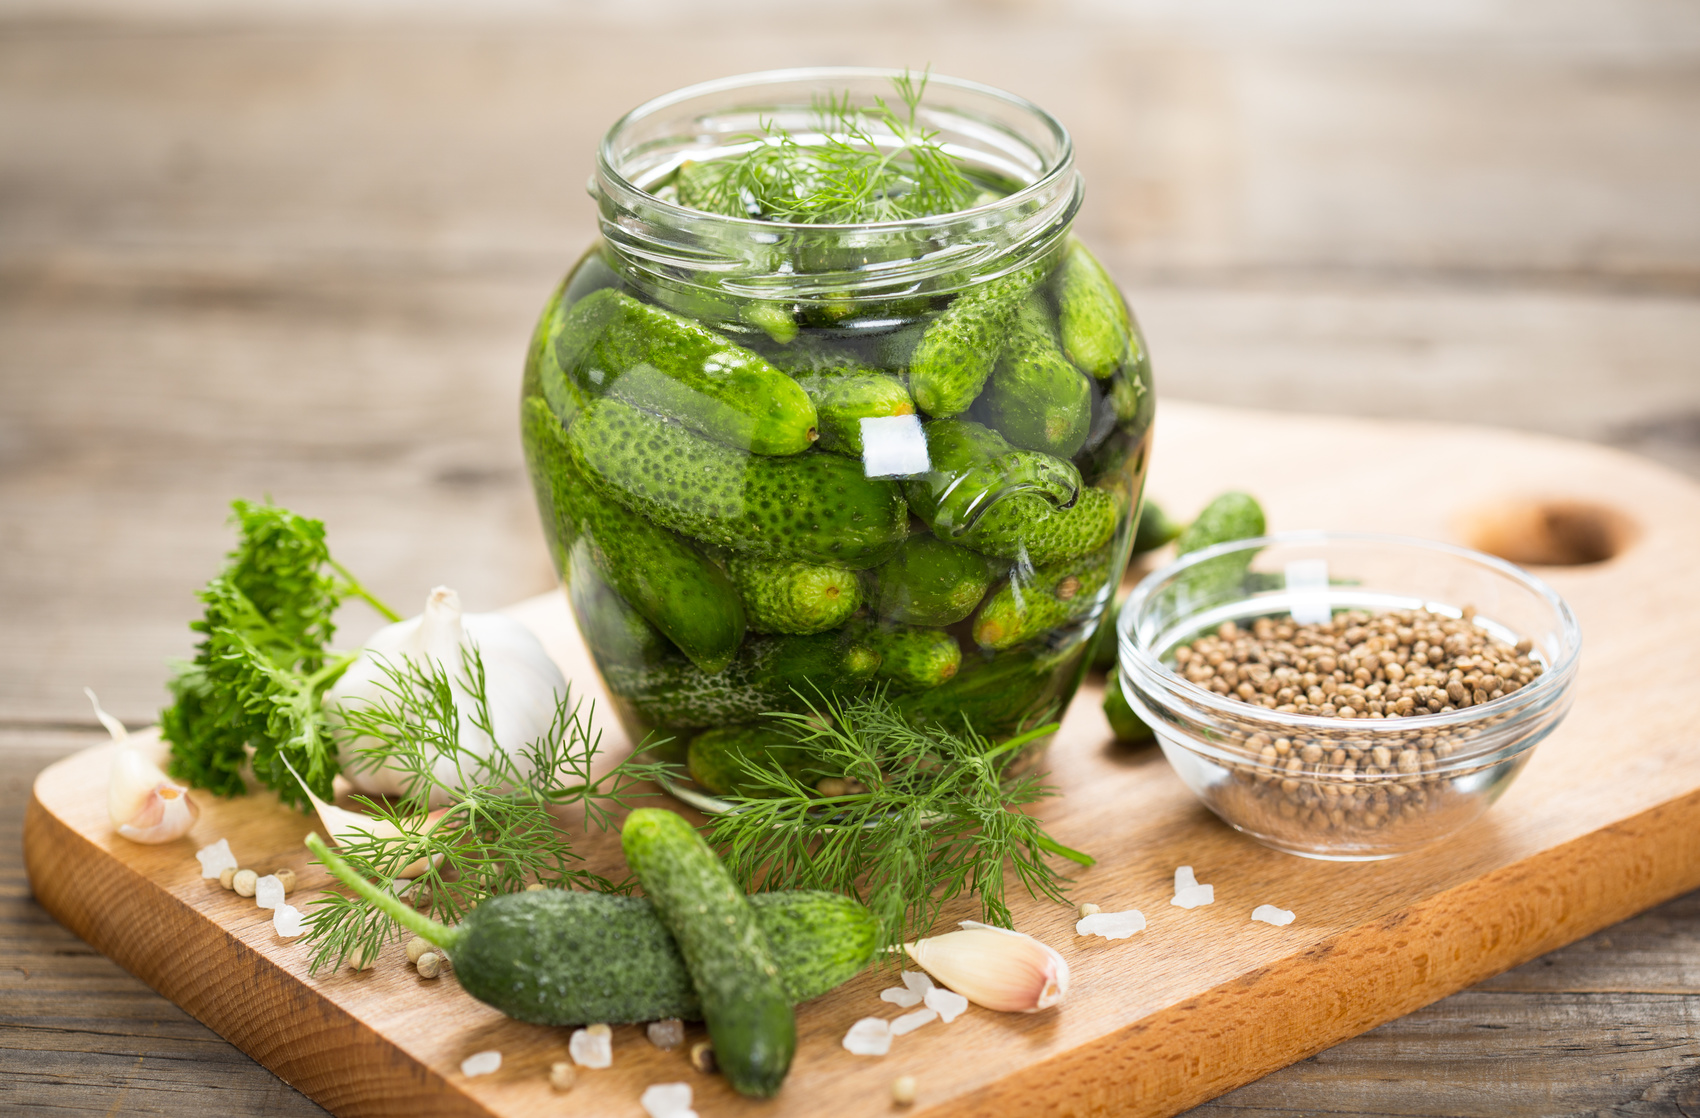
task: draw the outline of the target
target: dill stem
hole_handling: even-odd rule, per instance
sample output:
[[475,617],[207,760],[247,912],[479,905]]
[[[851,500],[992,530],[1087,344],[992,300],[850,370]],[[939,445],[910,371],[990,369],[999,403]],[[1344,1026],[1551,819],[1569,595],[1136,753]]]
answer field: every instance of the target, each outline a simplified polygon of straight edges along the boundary
[[1083,852],[1075,850],[1058,842],[1041,830],[1037,832],[1035,841],[1038,846],[1049,853],[1063,857],[1083,866],[1092,866],[1096,864],[1095,858]]
[[1035,740],[1056,732],[1060,727],[1060,723],[1052,722],[1015,736],[1007,740],[985,754],[986,758],[993,758],[1020,748]]
[[404,903],[397,897],[367,881],[345,862],[331,851],[317,833],[308,833],[305,841],[307,848],[331,873],[362,898],[391,917],[394,921],[428,941],[445,949],[453,949],[464,936],[464,931],[440,923]]

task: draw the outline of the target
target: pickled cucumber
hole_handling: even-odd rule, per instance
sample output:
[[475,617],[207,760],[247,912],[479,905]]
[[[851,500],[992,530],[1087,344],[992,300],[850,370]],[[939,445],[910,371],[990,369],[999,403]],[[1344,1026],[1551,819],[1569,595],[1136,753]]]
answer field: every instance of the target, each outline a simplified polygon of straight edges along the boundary
[[879,653],[853,633],[839,630],[815,635],[752,637],[725,671],[711,675],[682,660],[672,660],[654,668],[604,670],[609,689],[643,719],[657,728],[699,728],[753,722],[766,712],[803,710],[822,695],[855,694],[872,679],[880,664]]
[[1067,698],[1073,695],[1080,672],[1067,670],[1071,654],[1023,649],[988,656],[971,649],[957,675],[937,687],[895,696],[894,705],[911,722],[919,726],[936,725],[958,733],[966,723],[979,733],[995,738],[1007,736],[1048,722],[1059,716]]
[[863,569],[885,561],[908,532],[908,511],[896,482],[865,477],[858,461],[817,450],[789,457],[749,456],[703,437],[670,420],[606,397],[588,404],[568,432],[568,443],[591,488],[658,524],[692,537],[760,557],[793,559]]
[[1015,449],[994,430],[969,420],[933,420],[924,426],[931,469],[925,474],[905,480],[902,487],[912,511],[941,538],[965,542],[971,528],[992,509],[1018,495],[1026,497],[1026,508],[1073,505],[1080,492],[1080,472],[1069,461],[1033,451]]
[[992,575],[985,560],[977,553],[942,540],[928,533],[918,533],[903,542],[894,556],[871,573],[870,605],[882,621],[921,626],[942,626],[956,623],[968,617],[988,589]]
[[961,649],[955,637],[942,629],[905,627],[887,628],[869,626],[861,635],[861,639],[880,654],[881,662],[876,674],[908,690],[937,687],[956,675],[962,660]]
[[973,527],[958,539],[961,544],[986,555],[1006,559],[1023,559],[1036,567],[1084,555],[1100,549],[1113,538],[1124,502],[1119,491],[1095,486],[1083,488],[1073,507],[1057,508],[1030,493],[1020,493],[990,506]]
[[547,404],[536,396],[526,398],[523,431],[528,454],[533,455],[533,476],[550,478],[550,522],[567,557],[578,553],[581,544],[608,583],[702,670],[713,674],[726,666],[742,641],[746,626],[743,605],[725,572],[683,539],[606,498],[579,481],[580,471],[569,453],[559,425]]
[[1111,548],[1106,547],[1091,555],[1038,567],[1025,577],[1016,571],[1009,582],[989,596],[976,615],[973,627],[974,640],[983,648],[1000,651],[1033,639],[1054,628],[1088,615],[1097,607],[1110,572]]
[[656,627],[614,590],[597,569],[586,541],[580,540],[569,562],[565,578],[568,597],[578,621],[579,631],[599,664],[619,664],[635,667],[656,666],[664,661],[671,646]]
[[796,351],[774,356],[775,365],[792,375],[816,406],[820,449],[859,457],[864,452],[861,419],[914,414],[915,405],[902,381],[845,354],[800,346]]
[[687,754],[687,768],[692,779],[714,794],[747,796],[761,792],[761,781],[751,775],[750,769],[778,767],[794,776],[800,775],[810,759],[810,751],[797,743],[794,735],[760,723],[713,728],[697,735],[691,742]]
[[555,345],[556,360],[581,391],[589,395],[611,397],[669,418],[724,444],[766,455],[793,455],[809,448],[817,437],[815,405],[795,381],[762,358],[692,320],[607,288],[593,293],[572,306],[563,317]]
[[734,556],[727,562],[727,571],[744,602],[749,628],[754,632],[809,634],[836,628],[861,606],[862,594],[857,574],[844,568],[787,560],[775,560]]
[[969,407],[986,383],[1020,305],[1045,274],[1042,265],[1031,265],[963,291],[927,326],[909,361],[910,390],[916,403],[930,416],[942,418],[958,415]]
[[1071,243],[1057,279],[1058,319],[1063,349],[1075,365],[1099,379],[1110,378],[1123,363],[1138,356],[1130,353],[1130,345],[1136,338],[1125,302],[1110,277],[1087,249],[1077,241]]
[[1072,459],[1086,441],[1092,418],[1092,390],[1086,377],[1061,353],[1044,301],[1034,295],[1022,303],[983,396],[975,405],[974,413],[1016,447]]

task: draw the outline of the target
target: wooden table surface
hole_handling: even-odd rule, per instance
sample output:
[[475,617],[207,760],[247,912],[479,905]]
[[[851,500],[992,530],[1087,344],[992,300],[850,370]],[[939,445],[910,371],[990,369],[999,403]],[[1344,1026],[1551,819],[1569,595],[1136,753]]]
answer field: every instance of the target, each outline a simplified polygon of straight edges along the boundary
[[[46,762],[96,740],[83,685],[132,725],[151,720],[162,699],[163,660],[187,653],[194,589],[218,565],[228,498],[266,494],[327,521],[337,553],[385,597],[405,604],[444,582],[482,609],[536,593],[551,581],[512,430],[518,362],[535,309],[593,228],[583,185],[599,130],[639,100],[692,80],[785,64],[854,63],[924,66],[1009,87],[1053,109],[1074,131],[1090,190],[1080,228],[1124,281],[1150,335],[1163,394],[1253,406],[1500,423],[1620,444],[1700,474],[1700,8],[1655,0],[1346,5],[971,2],[932,6],[876,0],[843,26],[762,0],[708,6],[658,0],[607,12],[588,3],[436,5],[403,19],[403,5],[9,0],[0,19],[0,612],[0,962],[0,1113],[299,1115],[318,1109],[58,926],[29,900],[16,839],[30,779]],[[1197,1114],[1693,1114],[1700,1110],[1700,898],[1691,895],[1215,1100]]]

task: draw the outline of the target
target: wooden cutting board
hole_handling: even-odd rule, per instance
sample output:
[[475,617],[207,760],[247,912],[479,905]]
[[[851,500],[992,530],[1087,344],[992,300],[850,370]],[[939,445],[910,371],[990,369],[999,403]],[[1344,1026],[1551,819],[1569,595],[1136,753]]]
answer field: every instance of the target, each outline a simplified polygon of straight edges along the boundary
[[[26,860],[37,899],[62,922],[337,1115],[635,1115],[646,1084],[691,1082],[701,1115],[889,1115],[889,1083],[900,1074],[918,1079],[917,1115],[1164,1115],[1178,1111],[1700,885],[1700,658],[1691,628],[1700,617],[1700,487],[1652,464],[1598,447],[1488,429],[1302,417],[1165,403],[1149,492],[1183,516],[1226,487],[1248,488],[1264,500],[1273,528],[1361,528],[1494,545],[1531,561],[1616,554],[1606,561],[1540,570],[1576,608],[1585,636],[1575,709],[1485,819],[1440,846],[1389,863],[1316,863],[1269,851],[1223,826],[1193,800],[1156,751],[1112,745],[1092,686],[1075,701],[1050,758],[1061,795],[1040,812],[1060,841],[1095,853],[1100,864],[1078,875],[1075,895],[1109,909],[1140,908],[1151,921],[1145,933],[1119,942],[1074,937],[1072,909],[1027,900],[1015,906],[1018,926],[1061,949],[1074,975],[1066,1004],[1039,1015],[968,1014],[899,1038],[886,1058],[851,1057],[838,1043],[855,1019],[899,1012],[877,998],[890,976],[870,973],[799,1009],[799,1057],[778,1100],[751,1104],[689,1066],[683,1053],[653,1049],[637,1026],[616,1028],[614,1067],[582,1073],[570,1094],[551,1092],[548,1065],[566,1058],[568,1031],[513,1023],[461,993],[452,978],[420,980],[395,944],[373,970],[308,976],[303,946],[275,938],[266,912],[200,878],[193,850],[224,836],[245,865],[302,874],[301,906],[324,880],[300,845],[311,821],[262,796],[224,803],[196,793],[205,810],[192,836],[165,847],[139,847],[113,835],[103,808],[108,749],[94,749],[51,766],[38,777],[26,824]],[[511,608],[540,635],[578,688],[601,693],[559,594]],[[1168,906],[1172,871],[1184,862],[1215,887],[1216,903],[1188,912]],[[488,1048],[505,1055],[498,1074],[468,1079],[457,1070],[463,1057]],[[620,869],[616,840],[594,835],[583,844],[592,868]],[[1261,902],[1298,913],[1285,929],[1248,921]],[[611,717],[601,719],[605,743],[618,753],[627,744]]]

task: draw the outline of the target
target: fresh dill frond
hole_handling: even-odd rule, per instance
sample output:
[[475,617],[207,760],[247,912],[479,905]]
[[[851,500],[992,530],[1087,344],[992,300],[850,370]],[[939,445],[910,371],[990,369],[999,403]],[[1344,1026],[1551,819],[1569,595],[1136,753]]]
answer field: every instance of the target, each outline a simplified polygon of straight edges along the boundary
[[[768,716],[792,735],[811,761],[794,773],[759,759],[743,759],[746,794],[729,798],[735,809],[710,818],[710,836],[733,875],[747,890],[824,889],[850,894],[875,911],[887,944],[904,942],[928,932],[946,903],[965,894],[977,896],[986,923],[1012,926],[1005,888],[1009,870],[1031,895],[1062,902],[1065,879],[1046,858],[1055,854],[1087,866],[1093,859],[1058,843],[1023,809],[1055,793],[1035,773],[1009,774],[1006,769],[1021,747],[1058,729],[1054,722],[996,744],[964,724],[961,733],[910,724],[881,693],[846,699],[823,698],[804,712]],[[866,790],[823,796],[811,785],[830,774]]]
[[305,797],[289,770],[292,765],[315,793],[328,798],[338,762],[320,710],[320,697],[354,659],[354,654],[334,655],[327,647],[336,629],[331,617],[344,598],[360,597],[391,621],[400,619],[329,557],[323,522],[304,518],[278,506],[237,500],[232,506],[241,535],[224,568],[199,594],[206,611],[190,628],[204,635],[192,660],[177,666],[170,687],[176,701],[161,714],[162,733],[171,746],[170,772],[178,778],[225,796],[245,793],[241,770],[250,760],[255,776],[288,803],[306,807]]
[[[392,802],[370,797],[352,797],[359,809],[401,833],[342,836],[338,853],[363,876],[411,901],[438,921],[453,925],[484,897],[520,891],[530,884],[605,892],[629,892],[631,881],[614,882],[585,869],[554,809],[570,806],[582,809],[586,826],[611,827],[614,813],[640,794],[635,785],[661,776],[665,766],[628,757],[601,776],[592,772],[602,746],[590,716],[570,694],[558,696],[552,723],[544,735],[511,754],[495,738],[482,658],[475,648],[467,648],[455,678],[437,661],[378,661],[384,676],[374,701],[342,710],[350,740],[358,743],[359,769],[382,766],[402,772],[405,794]],[[314,971],[351,959],[372,959],[393,933],[393,922],[359,898],[326,891],[306,919]],[[475,729],[494,746],[488,753],[468,747],[461,737],[465,726]],[[410,881],[401,873],[422,861],[426,868]]]
[[871,106],[854,105],[848,92],[814,101],[815,132],[801,139],[773,120],[764,121],[762,132],[738,137],[735,142],[746,149],[737,155],[683,165],[672,182],[680,204],[723,215],[793,223],[844,224],[891,221],[942,214],[967,207],[980,191],[964,171],[964,162],[941,142],[937,132],[922,127],[919,114],[929,75],[917,79],[907,73],[892,80],[900,105],[896,107],[877,96]]

